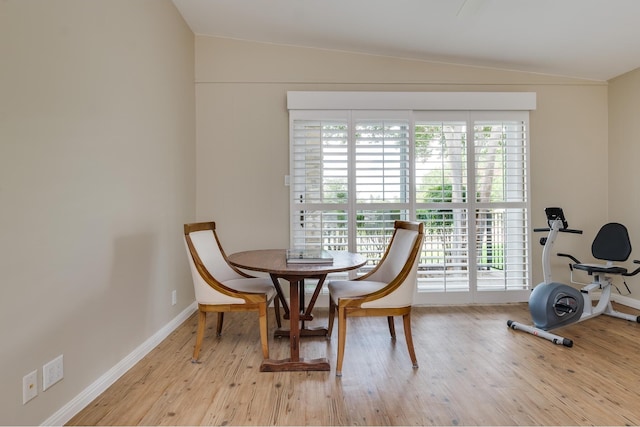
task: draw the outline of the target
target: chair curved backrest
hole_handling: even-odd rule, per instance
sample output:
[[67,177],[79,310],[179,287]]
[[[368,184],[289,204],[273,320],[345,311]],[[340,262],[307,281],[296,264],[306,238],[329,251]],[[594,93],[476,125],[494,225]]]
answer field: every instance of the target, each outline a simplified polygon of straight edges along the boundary
[[336,368],[336,375],[341,377],[346,337],[346,325],[348,316],[386,316],[391,337],[396,338],[393,316],[402,316],[408,351],[414,368],[418,367],[412,338],[410,317],[417,280],[417,273],[424,232],[423,222],[403,221],[395,221],[393,234],[381,260],[370,272],[353,280],[341,281],[333,281],[329,283],[329,322],[327,335],[330,337],[337,308],[339,329],[338,338],[338,352]]
[[385,287],[364,297],[361,304],[363,308],[402,306],[408,306],[412,304],[417,277],[417,271],[424,234],[424,224],[420,222],[396,221],[394,225],[394,233],[382,259],[374,269],[356,280],[363,280],[387,283]]
[[594,239],[592,246],[592,255],[597,259],[609,261],[626,261],[629,257],[632,251],[631,244],[627,228],[623,224],[617,223],[609,223],[602,226]]
[[[232,311],[254,311],[258,313],[261,345],[264,359],[269,359],[269,350],[267,332],[267,306],[276,294],[276,290],[270,279],[255,278],[236,269],[229,264],[216,232],[215,222],[184,224],[184,239],[193,280],[196,299],[198,303],[198,324],[192,362],[197,362],[205,330],[207,312],[217,312],[218,318],[216,333],[220,337],[223,325],[224,313]],[[278,305],[276,301],[275,306],[277,321],[280,326]]]
[[247,295],[225,286],[222,282],[249,277],[230,267],[226,260],[226,256],[221,246],[215,230],[215,222],[205,222],[207,223],[184,224],[185,243],[193,280],[196,300],[200,304],[242,304],[248,302]]

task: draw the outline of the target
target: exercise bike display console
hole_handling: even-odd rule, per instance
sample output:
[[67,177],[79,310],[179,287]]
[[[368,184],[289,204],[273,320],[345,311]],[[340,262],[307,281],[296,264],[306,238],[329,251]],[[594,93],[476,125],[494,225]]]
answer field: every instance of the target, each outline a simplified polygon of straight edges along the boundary
[[[556,255],[569,258],[575,263],[570,265],[572,276],[574,269],[584,271],[594,280],[579,290],[571,286],[553,281],[551,275],[550,259],[554,243],[559,232],[581,234],[582,230],[570,229],[562,209],[557,207],[545,208],[549,228],[535,228],[533,232],[548,232],[547,236],[540,239],[540,243],[544,245],[542,259],[544,281],[534,288],[529,299],[529,309],[533,322],[532,326],[509,320],[506,325],[515,330],[521,330],[546,339],[556,344],[572,347],[573,341],[548,331],[582,321],[603,314],[640,323],[640,317],[624,313],[614,310],[610,302],[612,281],[606,274],[628,276],[633,276],[640,272],[640,267],[629,274],[626,268],[614,265],[613,261],[626,261],[631,253],[631,246],[626,227],[617,223],[609,223],[602,227],[592,245],[592,253],[595,258],[606,261],[606,264],[584,264],[571,255],[560,253]],[[591,291],[600,290],[599,301],[594,307],[591,296]],[[640,264],[639,259],[633,262]]]

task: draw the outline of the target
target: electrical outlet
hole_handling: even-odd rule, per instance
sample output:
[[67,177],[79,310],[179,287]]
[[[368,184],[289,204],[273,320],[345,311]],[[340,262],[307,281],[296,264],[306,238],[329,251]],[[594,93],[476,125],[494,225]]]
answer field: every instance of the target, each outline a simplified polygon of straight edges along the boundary
[[177,304],[177,291],[175,290],[173,290],[171,294],[171,300],[172,306]]
[[60,355],[43,366],[43,391],[47,390],[50,387],[59,381],[63,379],[63,355]]
[[38,392],[37,373],[37,369],[28,374],[23,377],[23,404],[25,404],[29,401],[37,396]]

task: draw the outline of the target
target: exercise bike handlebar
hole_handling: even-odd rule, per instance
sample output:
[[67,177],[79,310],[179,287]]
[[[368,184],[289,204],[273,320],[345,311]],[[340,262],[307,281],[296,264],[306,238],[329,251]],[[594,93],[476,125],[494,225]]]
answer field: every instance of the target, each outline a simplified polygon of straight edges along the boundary
[[[583,232],[582,230],[565,228],[561,228],[557,230],[560,232],[564,232],[578,234],[582,234]],[[547,232],[551,231],[551,228],[546,227],[548,228],[534,228],[533,231],[536,232]],[[640,263],[640,259],[639,262],[637,263]]]
[[[581,264],[581,261],[569,254],[563,253],[557,253],[557,256],[570,258],[573,262],[577,264]],[[570,263],[570,268],[572,271],[572,266]],[[638,269],[639,271],[640,269],[640,268]]]
[[[626,277],[634,276],[640,272],[640,266],[633,271],[629,273],[624,273],[623,276],[628,276]],[[640,260],[634,260],[633,263],[638,264],[640,264]]]
[[[570,258],[573,262],[577,264],[581,264],[582,262],[573,256],[569,254],[563,253],[557,253],[557,256]],[[634,271],[621,274],[622,276],[629,277],[637,275],[640,271],[640,267],[639,267],[634,270]],[[640,260],[634,260],[633,263],[638,264],[640,264]],[[573,272],[573,265],[569,263],[569,267]]]

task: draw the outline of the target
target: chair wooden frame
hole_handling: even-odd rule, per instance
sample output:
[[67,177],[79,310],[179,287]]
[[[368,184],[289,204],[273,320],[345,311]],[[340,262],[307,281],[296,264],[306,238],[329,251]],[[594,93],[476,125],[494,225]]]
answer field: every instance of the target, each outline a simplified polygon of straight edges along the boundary
[[[357,277],[354,281],[368,280],[385,262],[394,239],[398,230],[403,229],[417,231],[418,235],[407,259],[399,274],[384,287],[372,293],[350,298],[340,298],[337,305],[338,317],[338,350],[336,370],[336,375],[341,377],[346,337],[346,324],[348,316],[386,316],[391,337],[395,340],[396,336],[394,322],[394,316],[402,316],[407,347],[414,368],[418,367],[417,360],[412,339],[410,315],[412,306],[382,308],[362,307],[364,303],[374,301],[389,295],[401,286],[410,274],[415,265],[419,260],[424,234],[424,224],[420,222],[408,221],[394,221],[394,232],[381,260],[372,270],[363,276]],[[336,309],[336,304],[330,294],[329,301],[329,312],[328,337],[331,337]]]
[[[266,293],[254,293],[242,292],[228,287],[214,277],[204,265],[193,244],[190,233],[210,230],[225,261],[229,267],[244,278],[254,278],[228,263],[227,257],[220,243],[216,230],[215,222],[204,222],[198,223],[184,224],[184,236],[191,257],[198,272],[207,284],[217,291],[230,297],[243,299],[245,303],[209,304],[198,303],[198,322],[195,347],[193,353],[192,362],[197,363],[203,339],[206,323],[206,316],[208,312],[218,312],[216,335],[221,336],[225,312],[232,312],[255,311],[259,314],[259,324],[262,352],[265,359],[269,359],[267,310],[269,304],[273,299],[277,324],[281,326],[278,299],[273,297],[268,299]],[[278,295],[274,291],[274,296]]]

